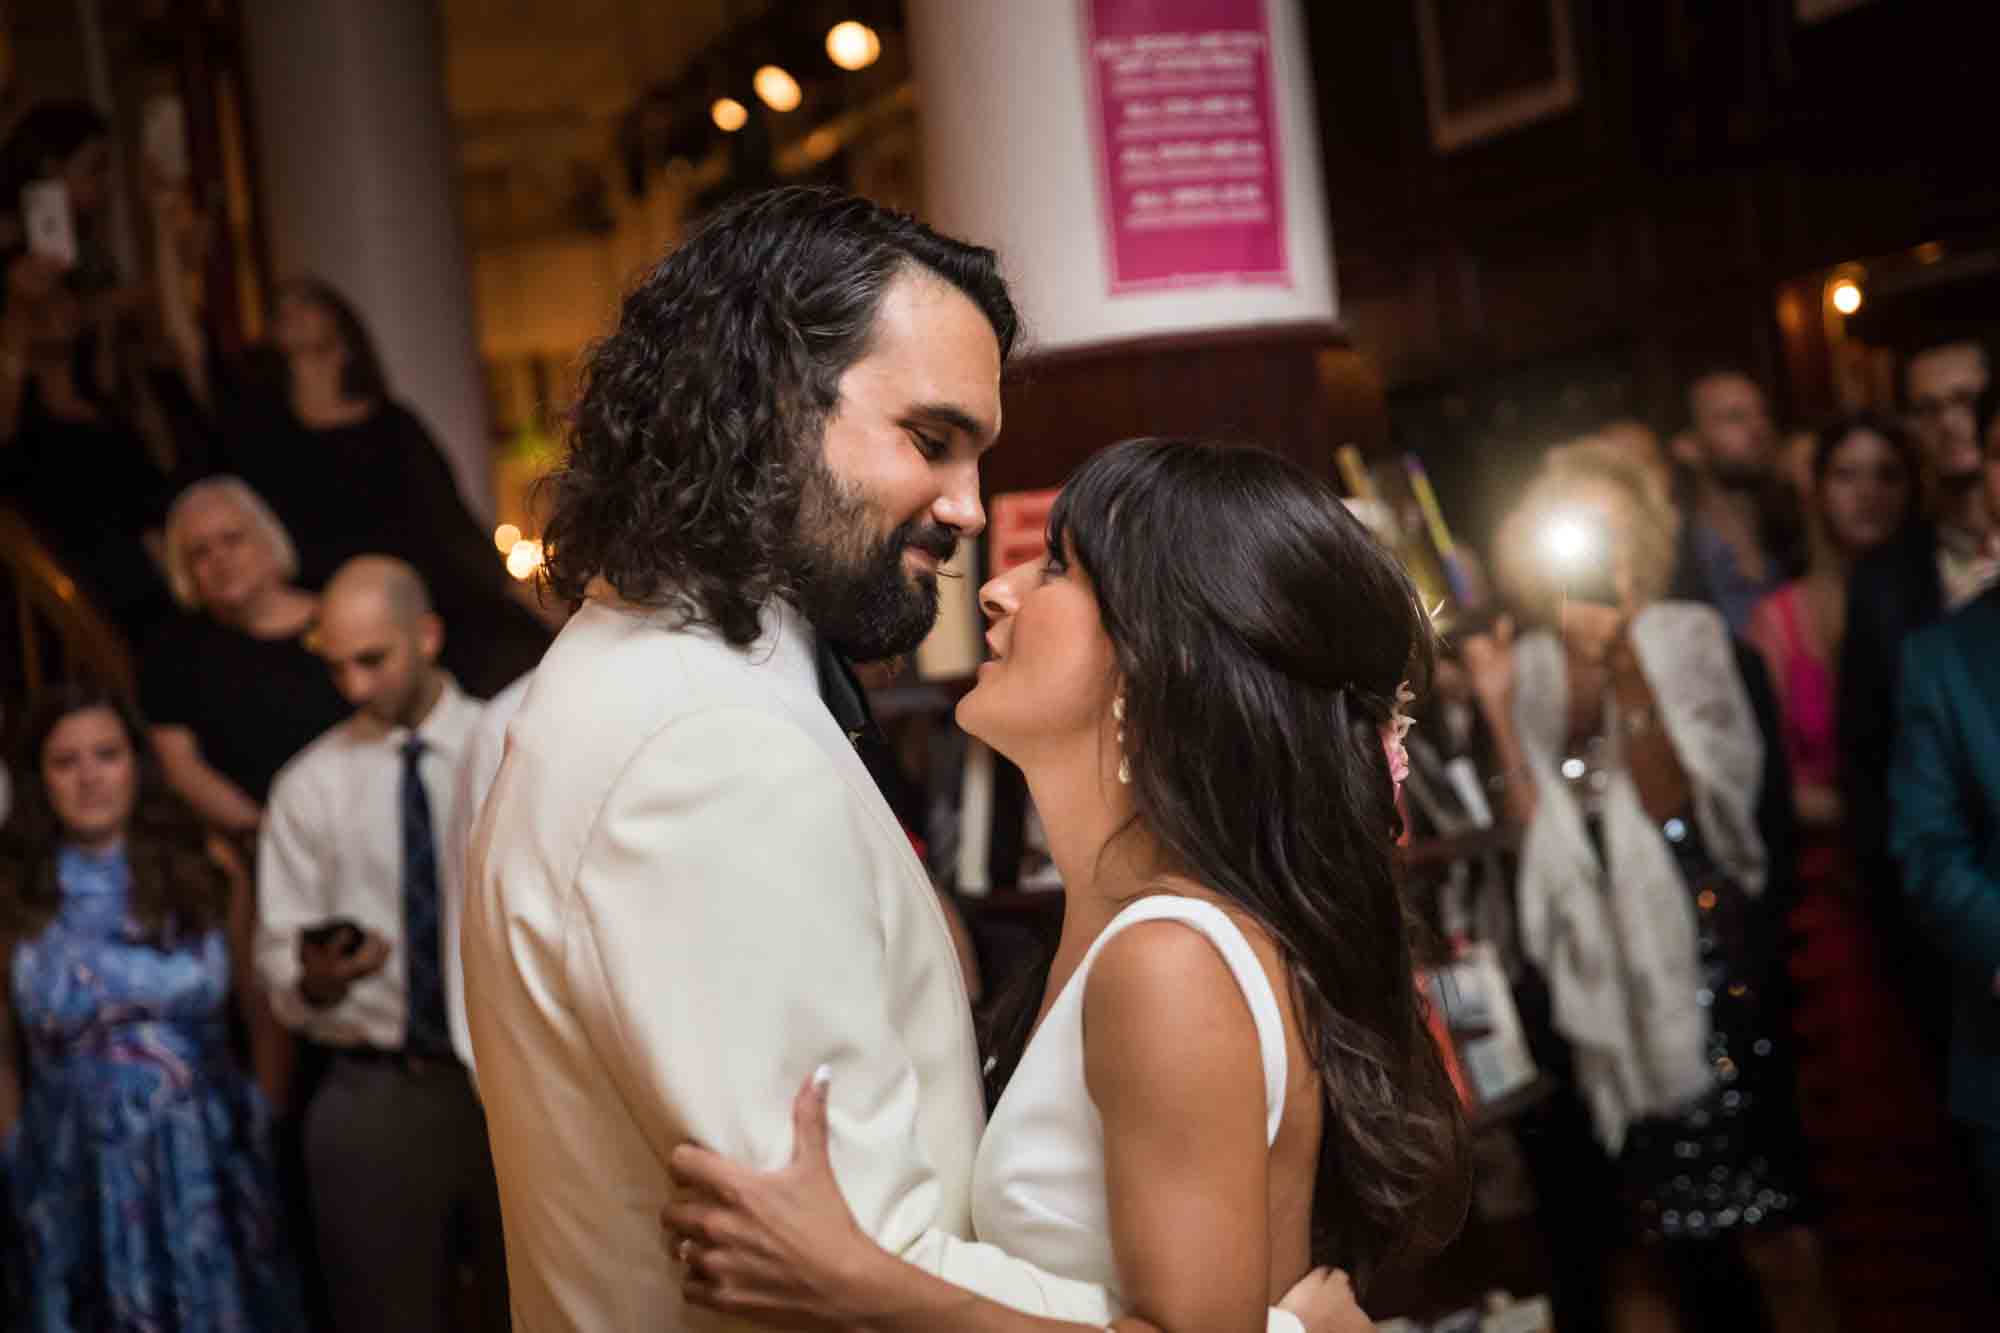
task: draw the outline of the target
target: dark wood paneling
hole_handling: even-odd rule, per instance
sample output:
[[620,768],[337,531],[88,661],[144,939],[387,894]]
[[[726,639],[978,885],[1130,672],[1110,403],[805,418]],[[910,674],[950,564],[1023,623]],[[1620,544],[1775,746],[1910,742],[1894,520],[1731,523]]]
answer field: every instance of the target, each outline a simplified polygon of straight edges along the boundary
[[1184,346],[1131,347],[1038,359],[1009,373],[1004,441],[985,467],[990,491],[1057,485],[1091,451],[1132,434],[1225,434],[1263,440],[1329,476],[1338,444],[1390,445],[1422,449],[1456,519],[1477,536],[1509,484],[1546,444],[1627,413],[1675,427],[1685,378],[1715,364],[1741,365],[1770,384],[1787,419],[1807,419],[1829,409],[1830,378],[1779,329],[1779,295],[1787,283],[1840,262],[1946,237],[2000,244],[2000,173],[1993,172],[1986,64],[2000,47],[2000,7],[1927,0],[1880,0],[1805,31],[1793,29],[1791,0],[1571,0],[1581,102],[1573,111],[1446,155],[1431,147],[1413,0],[1367,4],[1305,3],[1326,165],[1345,339],[1290,331]]
[[1034,359],[1010,371],[1005,387],[1003,439],[982,467],[989,493],[1056,486],[1090,453],[1117,440],[1142,435],[1218,435],[1266,444],[1331,479],[1334,449],[1347,442],[1373,447],[1387,440],[1381,381],[1368,360],[1322,331],[1290,330],[1189,343],[1127,347]]
[[1478,397],[1534,366],[1560,366],[1597,347],[1625,348],[1630,407],[1668,426],[1679,414],[1679,382],[1710,362],[1737,361],[1772,383],[1785,414],[1805,417],[1829,407],[1823,375],[1790,384],[1775,315],[1780,284],[1830,265],[1951,237],[1992,245],[2000,235],[2000,174],[1992,171],[1991,59],[2000,46],[2000,7],[1938,0],[1879,0],[1815,26],[1796,28],[1790,0],[1570,0],[1582,97],[1572,112],[1445,154],[1430,146],[1413,0],[1306,5],[1345,326],[1355,348],[1378,361],[1395,402],[1431,394]]

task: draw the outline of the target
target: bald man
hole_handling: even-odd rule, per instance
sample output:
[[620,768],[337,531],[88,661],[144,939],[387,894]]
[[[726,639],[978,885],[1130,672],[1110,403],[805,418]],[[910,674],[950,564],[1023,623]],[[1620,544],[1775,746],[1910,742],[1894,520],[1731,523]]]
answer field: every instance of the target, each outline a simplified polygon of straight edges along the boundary
[[343,1333],[445,1329],[461,1261],[473,1264],[482,1329],[509,1326],[498,1200],[483,1114],[450,1040],[439,860],[440,835],[452,822],[458,764],[482,711],[437,664],[445,633],[420,578],[402,561],[365,555],[341,567],[324,591],[315,645],[353,714],[318,738],[281,770],[273,785],[260,842],[258,964],[279,1019],[326,1052],[326,1071],[305,1113],[305,1152],[317,1243],[336,1329]]

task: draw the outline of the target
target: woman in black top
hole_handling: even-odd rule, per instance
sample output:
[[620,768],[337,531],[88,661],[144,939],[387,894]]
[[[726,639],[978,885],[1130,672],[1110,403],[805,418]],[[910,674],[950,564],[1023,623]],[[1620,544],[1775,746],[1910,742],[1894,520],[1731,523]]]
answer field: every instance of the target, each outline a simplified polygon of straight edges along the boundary
[[215,477],[192,486],[175,501],[166,524],[166,564],[174,597],[189,614],[177,617],[149,643],[142,670],[142,694],[154,741],[170,784],[212,825],[233,835],[255,832],[271,782],[288,759],[350,711],[305,641],[317,617],[317,598],[290,583],[298,564],[289,535],[261,499],[237,477]]
[[162,581],[147,551],[148,534],[156,533],[170,490],[165,466],[123,417],[90,396],[78,373],[76,350],[85,331],[85,304],[66,281],[55,281],[33,292],[15,290],[1,319],[8,327],[7,342],[23,350],[12,431],[0,432],[0,499],[18,505],[38,533],[111,619],[137,640],[171,610]]
[[297,279],[280,288],[275,312],[276,352],[268,385],[247,394],[226,435],[234,471],[267,499],[297,542],[300,584],[317,589],[347,558],[369,552],[406,559],[424,577],[448,631],[443,660],[469,692],[488,697],[535,664],[548,641],[549,631],[532,610],[532,593],[509,578],[485,530],[464,505],[448,463],[420,420],[393,400],[372,342],[349,304],[317,279]]

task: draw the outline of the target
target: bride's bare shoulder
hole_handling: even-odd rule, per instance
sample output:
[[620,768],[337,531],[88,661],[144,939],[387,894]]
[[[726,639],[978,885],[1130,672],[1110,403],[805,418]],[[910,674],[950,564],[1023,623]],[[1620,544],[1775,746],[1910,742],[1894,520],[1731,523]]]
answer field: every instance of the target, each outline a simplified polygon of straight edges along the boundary
[[1102,1111],[1107,1109],[1101,1094],[1109,1092],[1123,1099],[1143,1090],[1150,1095],[1178,1097],[1193,1090],[1189,1083],[1246,1079],[1254,1087],[1260,1049],[1255,1021],[1228,962],[1205,935],[1182,920],[1164,918],[1133,922],[1103,944],[1092,963],[1084,988],[1082,1021],[1087,1082]]
[[[1092,971],[1092,982],[1109,961],[1114,969],[1140,971],[1156,976],[1161,985],[1200,976],[1222,984],[1210,993],[1210,1001],[1227,1005],[1233,1010],[1246,1008],[1243,992],[1216,947],[1184,924],[1169,921],[1143,923],[1125,930],[1106,945]],[[1257,916],[1220,891],[1186,876],[1165,876],[1148,885],[1149,891],[1204,901],[1219,910],[1237,927],[1261,966],[1282,1015],[1290,1045],[1298,1045],[1298,1025],[1289,968],[1276,936]]]
[[1282,954],[1273,935],[1263,922],[1224,893],[1198,880],[1180,875],[1166,875],[1155,880],[1150,887],[1155,892],[1190,898],[1207,903],[1221,911],[1238,928],[1273,978],[1274,984],[1282,972]]
[[[1247,1014],[1239,983],[1219,947],[1197,925],[1170,917],[1136,922],[1123,928],[1099,949],[1086,984],[1085,1005],[1091,1012],[1130,1002],[1136,1014],[1157,1016],[1165,1006],[1180,1010],[1189,1004]],[[1169,895],[1205,902],[1222,912],[1243,935],[1275,989],[1283,996],[1283,959],[1272,936],[1256,918],[1223,895],[1192,880],[1176,877],[1150,884],[1148,896]]]

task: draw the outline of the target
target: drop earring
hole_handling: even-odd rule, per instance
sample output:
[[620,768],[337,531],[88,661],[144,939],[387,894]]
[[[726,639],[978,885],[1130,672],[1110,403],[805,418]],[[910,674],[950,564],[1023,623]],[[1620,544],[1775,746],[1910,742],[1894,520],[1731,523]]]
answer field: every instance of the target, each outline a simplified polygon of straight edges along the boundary
[[1112,714],[1117,725],[1115,735],[1115,743],[1120,752],[1117,779],[1121,785],[1130,785],[1132,779],[1129,758],[1124,754],[1125,740],[1124,720],[1125,716],[1125,698],[1120,694],[1113,699]]

